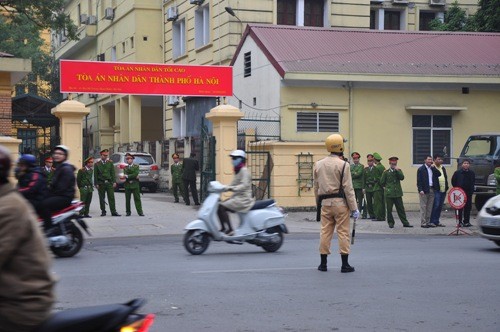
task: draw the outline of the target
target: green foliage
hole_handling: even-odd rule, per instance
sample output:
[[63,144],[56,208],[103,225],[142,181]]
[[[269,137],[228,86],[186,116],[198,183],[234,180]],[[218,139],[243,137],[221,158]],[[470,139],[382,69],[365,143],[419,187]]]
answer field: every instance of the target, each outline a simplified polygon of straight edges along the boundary
[[500,32],[500,0],[479,0],[478,4],[480,8],[477,12],[473,17],[472,21],[473,31],[490,32]]
[[464,28],[468,26],[468,18],[465,10],[460,8],[456,0],[450,7],[448,11],[445,14],[444,23],[437,19],[431,21],[429,25],[431,30],[442,31],[464,31]]
[[8,22],[7,24],[14,28],[23,24],[27,19],[32,22],[39,31],[49,29],[57,31],[65,31],[66,36],[70,39],[75,40],[77,39],[76,34],[77,28],[70,18],[68,14],[64,13],[63,9],[65,0],[0,0],[0,9],[7,13]]

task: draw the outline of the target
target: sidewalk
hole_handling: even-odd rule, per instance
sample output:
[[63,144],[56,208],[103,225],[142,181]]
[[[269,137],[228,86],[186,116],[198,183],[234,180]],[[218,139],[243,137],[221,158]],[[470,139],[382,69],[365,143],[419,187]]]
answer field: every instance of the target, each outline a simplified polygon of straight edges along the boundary
[[[175,203],[172,195],[167,193],[145,193],[141,198],[145,217],[139,217],[131,199],[132,213],[130,217],[125,217],[125,196],[123,191],[115,194],[117,212],[123,216],[119,217],[112,217],[107,206],[107,216],[101,217],[97,192],[94,193],[90,211],[91,218],[85,219],[89,227],[93,238],[123,237],[153,235],[182,234],[184,226],[197,217],[198,206],[186,206],[183,202]],[[356,234],[365,233],[386,234],[447,235],[453,231],[456,225],[454,211],[443,211],[441,221],[447,227],[425,228],[420,228],[419,211],[407,211],[407,217],[410,223],[415,228],[403,228],[394,210],[393,215],[396,221],[395,228],[389,229],[387,222],[381,222],[359,219],[356,224]],[[286,225],[291,233],[319,233],[320,223],[315,221],[315,212],[289,212],[286,221]],[[475,226],[465,229],[477,235],[477,228],[475,224],[475,214],[472,215],[471,223]]]

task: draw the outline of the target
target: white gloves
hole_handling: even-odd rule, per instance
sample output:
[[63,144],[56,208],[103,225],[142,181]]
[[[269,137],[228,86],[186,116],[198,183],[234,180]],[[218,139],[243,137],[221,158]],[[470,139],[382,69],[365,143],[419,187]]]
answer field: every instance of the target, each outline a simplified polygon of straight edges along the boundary
[[352,216],[354,219],[358,219],[360,215],[360,214],[359,210],[355,210],[352,214]]

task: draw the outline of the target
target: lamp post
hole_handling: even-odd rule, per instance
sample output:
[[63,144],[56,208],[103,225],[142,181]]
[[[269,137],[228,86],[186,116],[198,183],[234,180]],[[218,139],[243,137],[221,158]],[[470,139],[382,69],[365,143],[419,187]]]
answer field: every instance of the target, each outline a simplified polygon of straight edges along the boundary
[[[226,12],[232,16],[236,18],[241,25],[241,27],[243,27],[243,23],[230,6],[226,6],[225,9]],[[243,33],[243,28],[242,30],[240,35],[244,34]]]

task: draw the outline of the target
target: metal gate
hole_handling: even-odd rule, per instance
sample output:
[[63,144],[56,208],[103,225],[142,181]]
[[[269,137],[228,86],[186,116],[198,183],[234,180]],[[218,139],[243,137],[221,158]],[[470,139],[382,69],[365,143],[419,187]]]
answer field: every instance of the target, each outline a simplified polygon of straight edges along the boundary
[[215,166],[215,156],[216,138],[209,132],[207,127],[205,124],[205,120],[206,119],[202,118],[201,131],[201,141],[200,148],[201,152],[200,159],[200,199],[201,203],[208,194],[208,186],[211,181],[215,181],[216,177]]

